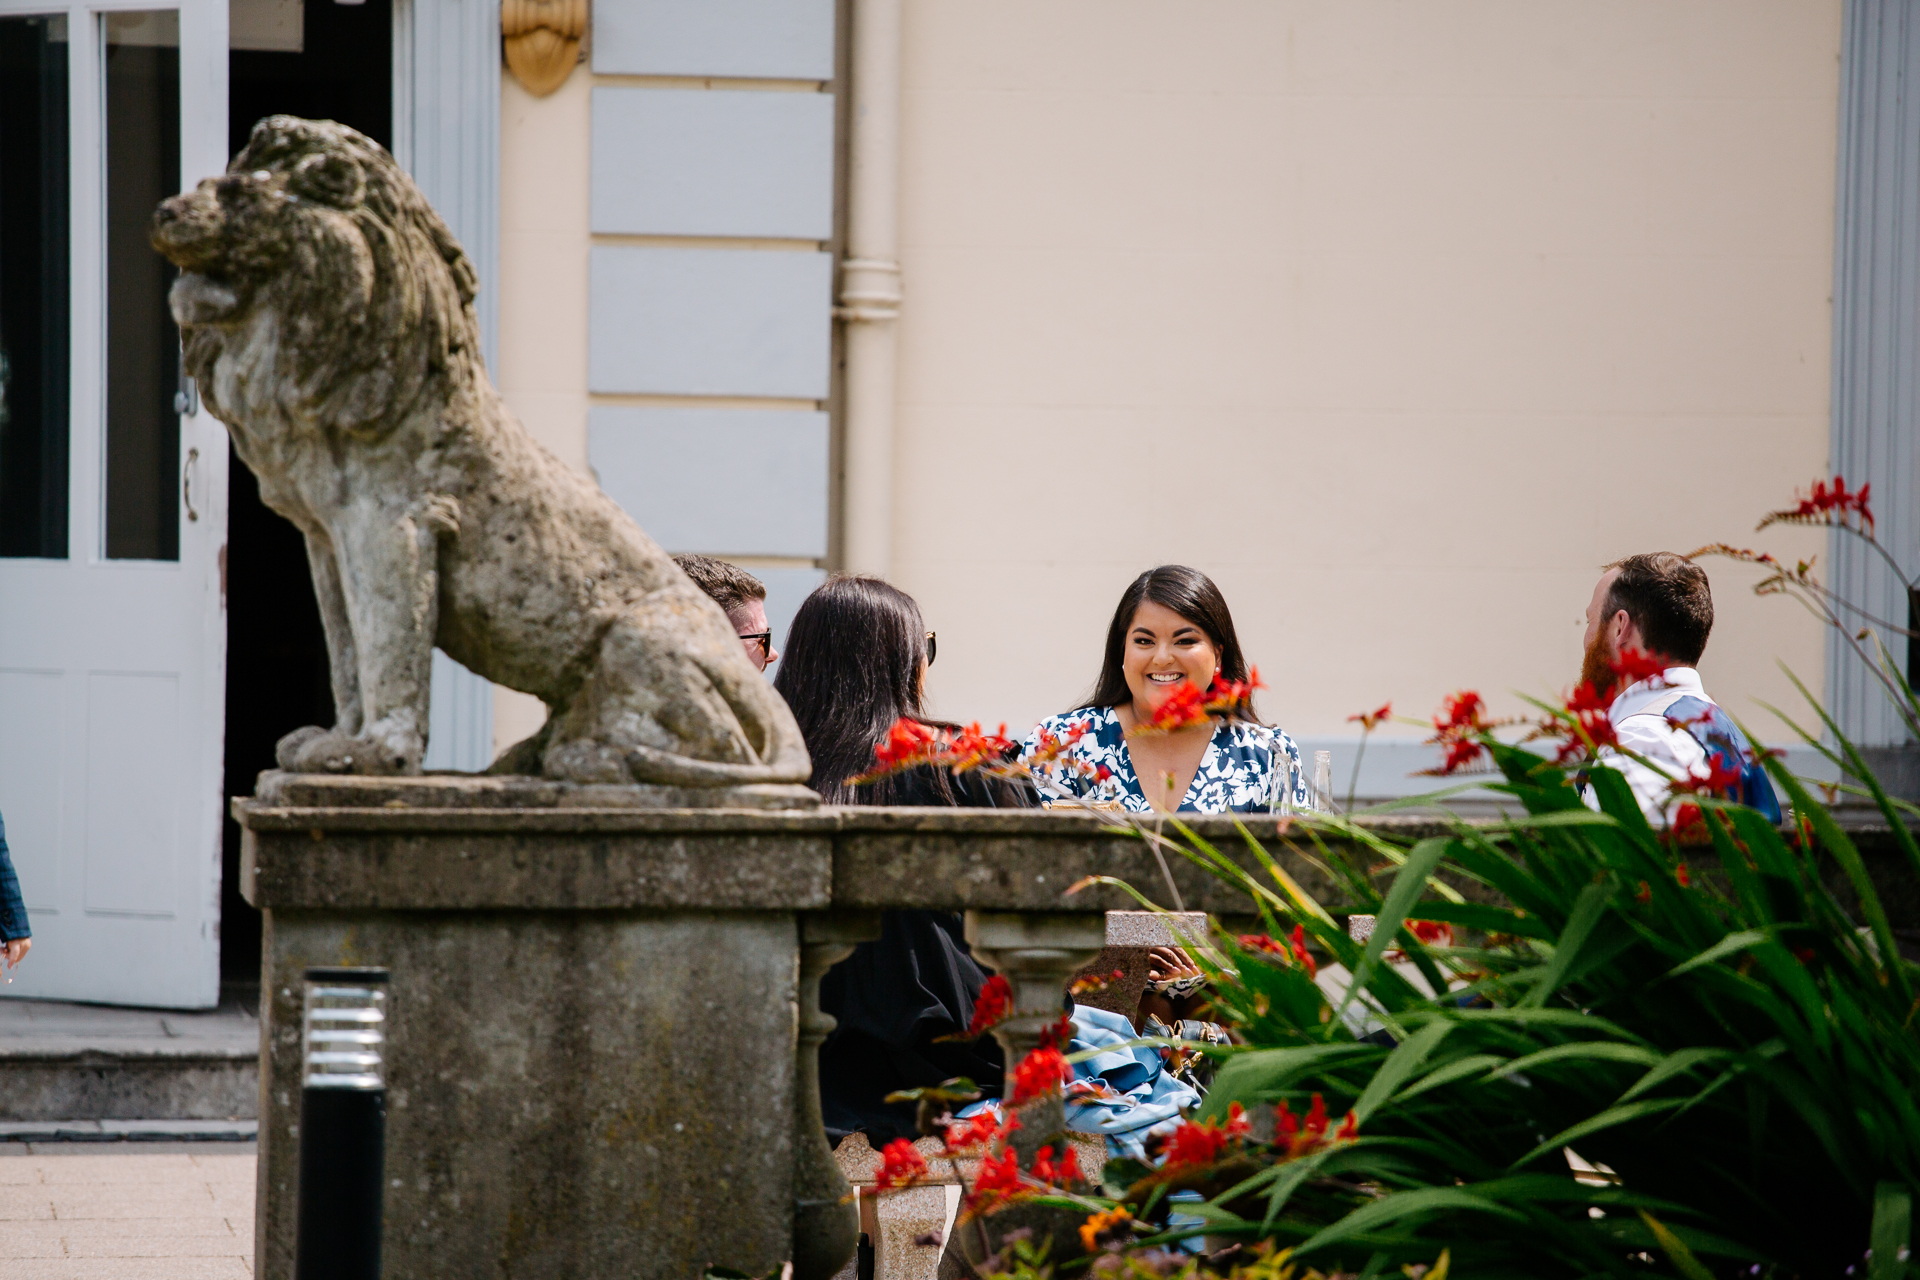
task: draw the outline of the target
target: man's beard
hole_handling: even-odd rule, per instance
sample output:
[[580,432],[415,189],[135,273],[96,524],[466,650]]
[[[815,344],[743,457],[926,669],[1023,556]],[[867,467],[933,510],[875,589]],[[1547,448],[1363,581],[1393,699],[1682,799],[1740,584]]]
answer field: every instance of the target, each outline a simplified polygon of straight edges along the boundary
[[1603,698],[1610,698],[1617,678],[1612,665],[1615,656],[1605,628],[1597,633],[1593,642],[1587,646],[1584,652],[1580,677],[1581,682],[1589,684]]

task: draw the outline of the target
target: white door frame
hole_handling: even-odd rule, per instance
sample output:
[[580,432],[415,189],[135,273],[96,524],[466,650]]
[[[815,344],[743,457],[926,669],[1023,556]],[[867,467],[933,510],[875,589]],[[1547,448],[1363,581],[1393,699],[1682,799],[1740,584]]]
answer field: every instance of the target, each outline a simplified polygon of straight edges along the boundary
[[[225,606],[221,576],[227,505],[225,428],[202,412],[181,416],[179,466],[198,519],[181,518],[178,561],[108,560],[105,555],[106,310],[105,179],[101,14],[172,9],[179,13],[181,189],[226,166],[228,15],[226,0],[119,0],[73,5],[0,0],[0,16],[66,15],[69,59],[69,446],[67,559],[0,559],[0,598],[56,603],[40,616],[0,624],[0,663],[63,671],[58,723],[6,727],[57,757],[59,788],[52,831],[10,831],[16,863],[45,869],[21,876],[37,946],[4,993],[173,1007],[209,1007],[218,1002],[225,648]],[[108,811],[113,798],[89,794],[89,691],[97,677],[150,675],[140,658],[141,628],[156,619],[170,647],[152,672],[176,680],[179,734],[172,741],[137,744],[169,768],[176,792],[172,831],[156,828],[152,857],[164,859],[161,894],[142,911],[89,904],[88,823]],[[71,655],[52,651],[63,631],[76,638]],[[21,837],[53,839],[54,849],[21,847]]]

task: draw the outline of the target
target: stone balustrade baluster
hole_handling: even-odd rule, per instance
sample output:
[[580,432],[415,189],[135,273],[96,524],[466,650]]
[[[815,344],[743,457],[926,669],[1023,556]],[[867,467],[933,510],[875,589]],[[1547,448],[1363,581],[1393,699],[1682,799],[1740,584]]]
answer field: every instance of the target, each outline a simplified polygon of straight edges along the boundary
[[856,943],[880,937],[879,911],[831,911],[799,915],[800,957],[798,988],[798,1027],[795,1082],[793,1280],[831,1280],[854,1254],[859,1232],[859,1215],[851,1187],[835,1159],[825,1134],[819,1083],[818,1049],[837,1023],[819,1007],[819,981],[831,966],[852,953]]
[[[1065,988],[1072,976],[1101,953],[1107,937],[1103,913],[995,912],[970,910],[966,914],[966,937],[977,960],[1009,980],[1013,996],[1012,1011],[993,1032],[1005,1052],[1006,1073],[1002,1096],[1013,1098],[1015,1072],[1020,1061],[1040,1043],[1042,1033],[1063,1016]],[[1065,1127],[1062,1097],[1056,1092],[1020,1111],[1021,1125],[1012,1138],[1022,1166],[1029,1164],[1038,1148],[1055,1140]]]

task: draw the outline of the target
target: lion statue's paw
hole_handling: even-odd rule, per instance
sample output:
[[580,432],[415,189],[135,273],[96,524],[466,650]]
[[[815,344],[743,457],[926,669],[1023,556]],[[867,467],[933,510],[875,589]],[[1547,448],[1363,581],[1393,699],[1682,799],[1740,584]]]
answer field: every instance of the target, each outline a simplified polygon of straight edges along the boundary
[[309,725],[283,736],[276,745],[276,760],[280,768],[289,772],[374,775],[418,774],[425,746],[419,734],[409,731],[381,733],[376,725],[367,733],[353,735]]

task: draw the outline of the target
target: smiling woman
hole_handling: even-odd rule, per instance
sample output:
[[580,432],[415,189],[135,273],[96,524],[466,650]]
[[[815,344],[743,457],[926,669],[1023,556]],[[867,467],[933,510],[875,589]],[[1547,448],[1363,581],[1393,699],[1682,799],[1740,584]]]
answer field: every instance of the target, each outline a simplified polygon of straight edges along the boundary
[[1044,783],[1058,796],[1070,795],[1139,812],[1248,812],[1307,806],[1307,787],[1297,747],[1288,735],[1255,719],[1250,698],[1233,716],[1162,731],[1153,725],[1157,710],[1184,691],[1206,692],[1216,681],[1247,682],[1251,675],[1224,598],[1207,575],[1186,566],[1167,565],[1142,573],[1123,594],[1109,629],[1101,672],[1091,696],[1079,709],[1043,720],[1026,745],[1031,755],[1044,735],[1060,738],[1082,733],[1067,751],[1090,769],[1063,760],[1044,770]]

